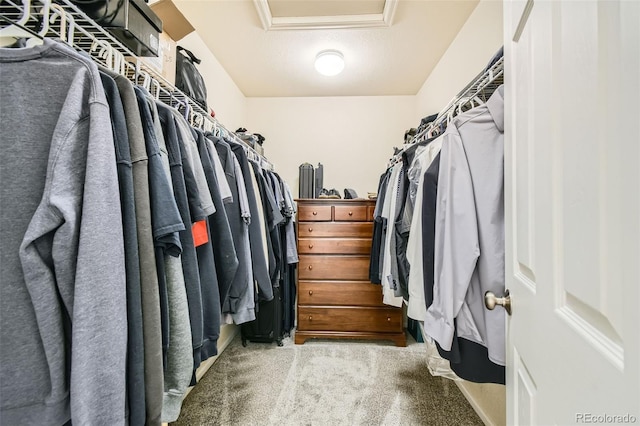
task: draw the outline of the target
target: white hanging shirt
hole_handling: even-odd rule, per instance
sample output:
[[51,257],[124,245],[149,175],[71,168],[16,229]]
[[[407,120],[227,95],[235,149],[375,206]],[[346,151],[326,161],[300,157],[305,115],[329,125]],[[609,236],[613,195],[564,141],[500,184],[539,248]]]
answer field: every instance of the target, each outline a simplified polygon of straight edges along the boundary
[[424,329],[446,350],[450,350],[454,331],[454,318],[456,322],[458,336],[487,346],[490,361],[505,366],[505,311],[501,308],[489,310],[484,307],[484,293],[489,290],[500,296],[504,293],[504,160],[503,156],[504,138],[504,98],[502,85],[486,103],[457,117],[449,126],[443,137],[443,144],[441,152],[436,211],[434,278],[434,300],[427,313]]

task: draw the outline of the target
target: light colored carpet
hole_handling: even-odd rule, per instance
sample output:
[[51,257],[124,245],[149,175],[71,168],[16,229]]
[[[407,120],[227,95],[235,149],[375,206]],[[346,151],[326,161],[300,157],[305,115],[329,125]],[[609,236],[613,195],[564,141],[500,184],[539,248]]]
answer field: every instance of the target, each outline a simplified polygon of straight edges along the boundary
[[238,335],[184,401],[180,419],[171,425],[261,425],[305,425],[314,426],[337,425],[456,425],[482,425],[482,422],[453,382],[447,379],[431,376],[426,365],[425,345],[411,341],[407,348],[397,348],[390,343],[378,342],[312,340],[302,345],[294,345],[290,338],[285,339],[283,348],[272,344],[248,343],[248,347],[244,348]]

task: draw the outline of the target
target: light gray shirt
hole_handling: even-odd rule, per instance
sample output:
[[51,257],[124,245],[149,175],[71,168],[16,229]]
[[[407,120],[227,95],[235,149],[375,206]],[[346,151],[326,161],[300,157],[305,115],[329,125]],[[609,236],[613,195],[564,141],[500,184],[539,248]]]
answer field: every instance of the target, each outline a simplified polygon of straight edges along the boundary
[[423,254],[422,202],[424,179],[424,174],[435,158],[440,151],[442,144],[442,139],[441,137],[431,142],[418,153],[414,159],[409,175],[418,176],[417,185],[415,190],[409,189],[415,192],[414,197],[415,209],[413,213],[407,247],[406,256],[410,266],[410,270],[408,280],[408,285],[409,299],[407,305],[407,316],[415,320],[424,321],[426,316],[426,308],[424,282]]
[[449,126],[443,137],[437,196],[434,265],[434,300],[427,312],[424,329],[446,350],[450,350],[454,331],[454,317],[456,321],[458,336],[487,346],[490,361],[505,366],[505,313],[503,309],[487,310],[484,305],[484,295],[487,290],[499,295],[504,294],[504,196],[503,192],[504,172],[503,148],[504,144],[504,98],[502,85],[486,103],[457,117]]
[[172,110],[177,124],[177,129],[186,149],[186,157],[193,171],[201,202],[201,208],[207,216],[216,212],[215,207],[210,192],[200,157],[196,142],[191,131],[191,127],[180,113],[176,110]]
[[210,156],[214,169],[215,173],[218,178],[218,185],[221,197],[224,204],[229,204],[233,202],[233,198],[229,183],[224,177],[225,175],[225,171],[220,159],[219,156],[214,154],[216,152],[215,147],[213,142],[207,138],[205,138],[205,143],[209,144],[209,150]]

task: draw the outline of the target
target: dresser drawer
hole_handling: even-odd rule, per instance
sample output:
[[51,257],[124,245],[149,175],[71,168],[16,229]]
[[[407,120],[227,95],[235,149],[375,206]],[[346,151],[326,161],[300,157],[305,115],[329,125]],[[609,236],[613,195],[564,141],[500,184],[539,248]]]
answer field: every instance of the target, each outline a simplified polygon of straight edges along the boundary
[[381,285],[364,282],[344,281],[300,281],[298,289],[298,305],[350,305],[373,306],[384,306],[382,302],[383,299]]
[[367,209],[367,220],[370,221],[374,221],[375,205],[371,206],[368,206]]
[[367,256],[349,256],[301,255],[299,258],[299,265],[298,276],[300,280],[306,279],[339,280],[364,280],[369,281],[369,270],[370,258]]
[[322,330],[339,331],[382,332],[395,332],[402,331],[402,310],[395,308],[353,307],[331,307],[327,306],[315,307],[306,307],[300,306],[298,310],[298,329],[302,331],[318,331]]
[[324,223],[304,222],[300,221],[298,226],[299,236],[301,238],[316,237],[347,237],[370,238],[372,237],[373,223]]
[[356,221],[365,222],[369,220],[367,216],[367,206],[363,205],[357,206],[334,206],[334,221]]
[[298,213],[298,221],[332,221],[332,206],[328,205],[310,205],[308,206],[299,206]]
[[302,238],[298,240],[298,252],[302,254],[353,254],[370,255],[371,249],[371,239],[359,238]]

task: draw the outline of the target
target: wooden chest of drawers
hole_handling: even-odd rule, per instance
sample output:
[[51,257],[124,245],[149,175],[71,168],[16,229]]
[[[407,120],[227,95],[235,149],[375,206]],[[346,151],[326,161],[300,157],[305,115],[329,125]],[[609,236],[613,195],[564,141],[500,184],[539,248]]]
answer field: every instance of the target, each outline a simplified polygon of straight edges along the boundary
[[367,200],[334,200],[300,199],[298,203],[298,249],[299,255],[298,281],[297,326],[294,343],[300,344],[311,338],[348,338],[393,340],[398,346],[406,346],[406,339],[403,327],[402,309],[384,305],[380,286],[369,282],[369,266],[375,202]]

